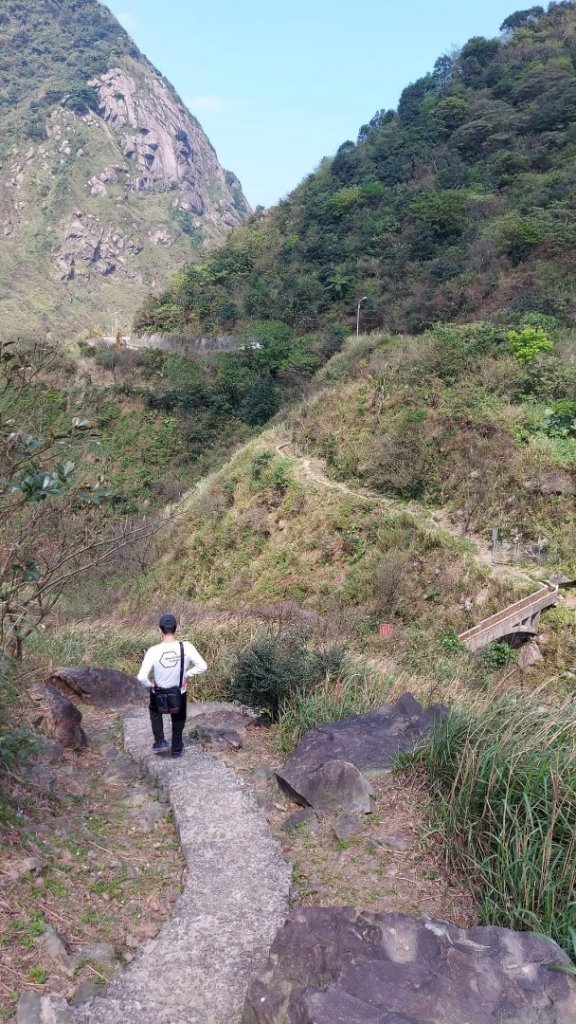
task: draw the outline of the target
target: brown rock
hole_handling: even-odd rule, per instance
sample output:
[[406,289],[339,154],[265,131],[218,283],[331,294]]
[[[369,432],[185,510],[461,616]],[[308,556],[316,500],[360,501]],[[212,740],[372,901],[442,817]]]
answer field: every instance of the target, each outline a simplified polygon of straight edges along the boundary
[[143,704],[146,695],[143,688],[134,677],[116,670],[96,668],[88,665],[56,668],[47,683],[64,692],[72,692],[99,707],[120,707],[129,704]]
[[43,686],[35,685],[29,691],[30,695],[36,706],[36,716],[33,722],[36,728],[64,747],[75,749],[81,749],[87,746],[88,741],[85,733],[81,726],[82,715],[78,708],[59,691],[54,687],[49,685]]

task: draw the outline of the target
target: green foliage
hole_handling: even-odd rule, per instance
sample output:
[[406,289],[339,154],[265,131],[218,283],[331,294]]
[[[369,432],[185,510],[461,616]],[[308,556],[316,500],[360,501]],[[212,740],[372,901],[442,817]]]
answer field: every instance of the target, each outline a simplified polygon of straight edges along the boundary
[[576,244],[574,135],[576,124],[576,11],[573,4],[555,4],[545,14],[538,6],[519,11],[504,22],[503,39],[472,38],[458,54],[440,56],[432,72],[403,90],[397,112],[380,110],[361,130],[357,144],[347,141],[276,208],[234,233],[222,249],[185,273],[185,286],[178,282],[151,304],[142,322],[151,330],[166,324],[174,331],[189,325],[203,331],[250,330],[251,321],[281,321],[300,335],[323,328],[335,314],[354,331],[358,298],[367,294],[361,317],[362,330],[424,331],[437,321],[489,320],[512,323],[512,315],[529,312],[555,316],[560,324],[569,324],[576,293],[572,266]]
[[522,363],[526,364],[531,363],[542,353],[553,351],[554,344],[543,328],[535,326],[526,325],[519,331],[508,331],[507,338],[514,352],[515,357]]
[[314,650],[310,647],[307,636],[297,630],[271,628],[254,639],[250,645],[239,654],[230,688],[230,698],[257,710],[270,721],[278,721],[287,703],[298,694],[309,692],[321,682],[328,673],[338,673],[342,667],[343,651],[335,647],[324,650]]
[[513,662],[516,656],[516,652],[505,642],[494,642],[482,650],[478,655],[478,659],[483,668],[490,672],[495,672]]
[[483,923],[513,928],[534,930],[553,937],[569,954],[575,953],[572,943],[576,920],[573,885],[576,826],[576,718],[573,705],[543,707],[539,701],[523,694],[520,700],[507,694],[494,700],[489,708],[480,714],[454,713],[437,731],[430,745],[422,749],[413,760],[425,766],[437,801],[438,821],[446,840],[450,862],[467,876],[476,895]]
[[[13,108],[26,96],[42,91],[42,104],[49,105],[64,100],[70,108],[80,113],[96,108],[94,89],[87,84],[91,78],[114,66],[124,56],[140,57],[139,52],[127,34],[106,7],[94,0],[57,0],[5,0],[2,6],[0,57],[0,112]],[[30,106],[36,116],[40,112],[39,102]]]

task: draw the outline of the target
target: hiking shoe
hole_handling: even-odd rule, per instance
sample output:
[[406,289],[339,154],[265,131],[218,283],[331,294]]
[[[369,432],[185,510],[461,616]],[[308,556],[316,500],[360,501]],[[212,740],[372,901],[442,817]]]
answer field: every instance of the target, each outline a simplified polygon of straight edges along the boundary
[[177,750],[172,749],[171,754],[172,758],[178,758],[182,757],[183,753],[183,749]]
[[152,749],[155,754],[161,754],[169,750],[167,741],[161,741],[153,743]]

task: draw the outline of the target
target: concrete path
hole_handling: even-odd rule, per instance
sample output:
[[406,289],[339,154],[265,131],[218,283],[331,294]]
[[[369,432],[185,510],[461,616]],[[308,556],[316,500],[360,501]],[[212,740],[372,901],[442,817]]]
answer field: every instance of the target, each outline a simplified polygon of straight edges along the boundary
[[135,961],[112,981],[105,998],[98,998],[72,1011],[72,1024],[239,1024],[248,982],[264,963],[274,936],[287,915],[291,871],[250,789],[229,768],[195,744],[188,746],[181,761],[152,755],[148,715],[137,712],[125,720],[125,747],[130,754],[144,765],[169,796],[188,869],[185,889],[178,902],[174,918],[167,923],[156,938],[145,943]]

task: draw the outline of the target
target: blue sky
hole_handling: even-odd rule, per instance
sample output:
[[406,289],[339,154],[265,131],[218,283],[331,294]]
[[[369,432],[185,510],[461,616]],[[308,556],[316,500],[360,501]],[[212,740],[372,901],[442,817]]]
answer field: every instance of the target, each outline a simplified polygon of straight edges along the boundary
[[437,56],[461,45],[472,35],[495,36],[503,19],[515,10],[531,5],[515,0],[485,0],[474,4],[463,0],[393,0],[359,0],[345,4],[340,0],[291,0],[290,4],[261,0],[108,0],[107,4],[130,33],[141,50],[171,82],[200,121],[216,149],[221,163],[239,176],[250,204],[269,206],[292,190],[327,155],[332,155],[343,141],[356,139],[359,127],[381,108],[395,107],[402,88],[431,69]]

